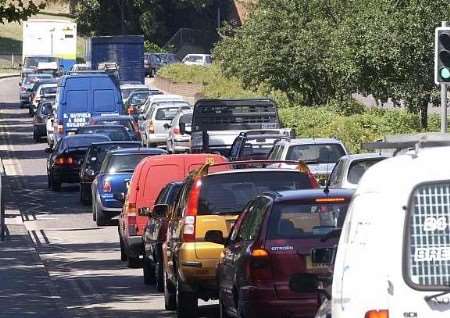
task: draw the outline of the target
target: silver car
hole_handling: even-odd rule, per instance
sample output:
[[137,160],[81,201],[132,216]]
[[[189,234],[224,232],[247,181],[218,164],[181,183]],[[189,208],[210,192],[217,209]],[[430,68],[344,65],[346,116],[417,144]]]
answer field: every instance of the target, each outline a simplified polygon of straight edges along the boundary
[[167,139],[169,135],[169,126],[179,109],[186,109],[188,110],[192,108],[190,104],[184,101],[178,100],[169,101],[159,100],[151,103],[151,105],[146,113],[141,116],[140,127],[142,142],[146,147],[161,146],[166,146]]
[[180,124],[184,126],[186,131],[190,132],[192,121],[192,117],[193,113],[192,109],[183,109],[183,108],[178,111],[176,115],[170,124],[167,124],[167,128],[169,129],[169,133],[166,144],[167,144],[167,151],[170,153],[181,153],[190,151],[190,134],[181,134],[180,129]]
[[[306,162],[311,171],[321,185],[325,185],[337,161],[343,156],[349,154],[342,142],[337,139],[331,138],[303,138],[301,139],[282,140],[275,144],[268,157],[269,160],[290,160],[297,161],[301,160]],[[277,164],[281,167],[285,167],[285,164]]]
[[389,157],[380,154],[374,153],[366,153],[364,154],[360,154],[348,155],[341,157],[332,172],[329,178],[328,182],[329,188],[335,188],[356,189],[358,185],[361,178],[367,169],[368,169],[373,165]]

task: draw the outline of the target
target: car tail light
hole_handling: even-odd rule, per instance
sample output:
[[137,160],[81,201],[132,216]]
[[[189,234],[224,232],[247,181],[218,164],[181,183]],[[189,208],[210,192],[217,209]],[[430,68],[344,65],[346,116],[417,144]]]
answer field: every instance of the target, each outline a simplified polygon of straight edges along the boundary
[[150,121],[148,127],[148,132],[150,133],[154,133],[154,125],[153,121]]
[[130,213],[130,211],[128,211],[127,219],[128,227],[128,234],[132,236],[137,234],[137,228],[136,217],[136,213]]
[[312,187],[315,188],[319,188],[320,186],[317,180],[313,174],[311,173],[309,173],[307,174],[310,181]]
[[265,281],[273,279],[272,269],[270,256],[267,250],[261,247],[251,248],[250,260],[248,266],[248,276],[250,280],[254,282],[259,281]]
[[176,127],[174,128],[173,128],[172,132],[173,130],[173,134],[178,135],[180,135],[180,129]]
[[103,192],[104,192],[108,193],[112,191],[112,189],[110,181],[106,180],[103,183]]
[[61,157],[57,157],[55,160],[55,164],[58,165],[72,165],[76,162],[75,161],[72,157],[68,157],[62,156]]
[[387,310],[369,310],[371,311],[366,312],[365,317],[366,318],[389,318],[389,311]]
[[198,205],[200,196],[201,186],[201,179],[195,179],[194,184],[190,192],[187,203],[186,214],[184,218],[183,235],[183,242],[195,242],[195,234],[196,218],[198,211]]

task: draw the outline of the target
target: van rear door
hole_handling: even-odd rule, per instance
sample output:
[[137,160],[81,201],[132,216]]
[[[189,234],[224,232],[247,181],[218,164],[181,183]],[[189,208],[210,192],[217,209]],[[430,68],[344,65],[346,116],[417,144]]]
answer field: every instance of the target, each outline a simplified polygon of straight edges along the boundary
[[91,110],[92,116],[97,116],[113,114],[120,115],[123,111],[123,107],[118,86],[114,82],[110,76],[103,76],[105,77],[91,78],[90,80],[92,91],[92,106]]

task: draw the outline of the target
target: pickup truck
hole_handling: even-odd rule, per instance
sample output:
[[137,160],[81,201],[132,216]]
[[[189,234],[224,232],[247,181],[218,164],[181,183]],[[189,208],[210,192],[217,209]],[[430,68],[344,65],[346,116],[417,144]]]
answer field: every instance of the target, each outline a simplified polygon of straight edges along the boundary
[[180,125],[180,130],[182,134],[185,132],[191,134],[191,153],[208,152],[216,152],[228,157],[231,146],[238,135],[242,132],[258,129],[265,129],[278,130],[281,134],[290,135],[291,130],[282,128],[279,119],[275,102],[270,99],[264,98],[257,99],[231,99],[227,100],[217,99],[202,99],[197,101],[194,106],[192,123],[190,132],[186,130],[185,125]]

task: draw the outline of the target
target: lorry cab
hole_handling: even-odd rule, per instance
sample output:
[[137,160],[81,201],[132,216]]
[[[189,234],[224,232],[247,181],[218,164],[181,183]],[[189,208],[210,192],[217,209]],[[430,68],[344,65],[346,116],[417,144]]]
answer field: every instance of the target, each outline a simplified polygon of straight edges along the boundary
[[58,85],[57,96],[55,104],[56,111],[55,126],[54,132],[55,132],[57,141],[63,136],[71,133],[75,133],[79,127],[85,126],[89,121],[90,117],[108,115],[118,115],[123,113],[123,104],[119,86],[113,77],[103,72],[90,72],[86,73],[80,73],[63,76]]
[[450,316],[450,172],[447,168],[450,157],[450,142],[447,146],[439,147],[434,144],[426,148],[426,143],[418,143],[415,150],[380,162],[372,167],[363,175],[348,211],[343,227],[336,258],[332,290],[332,318],[362,317],[368,318],[381,317],[412,317],[441,318]]

